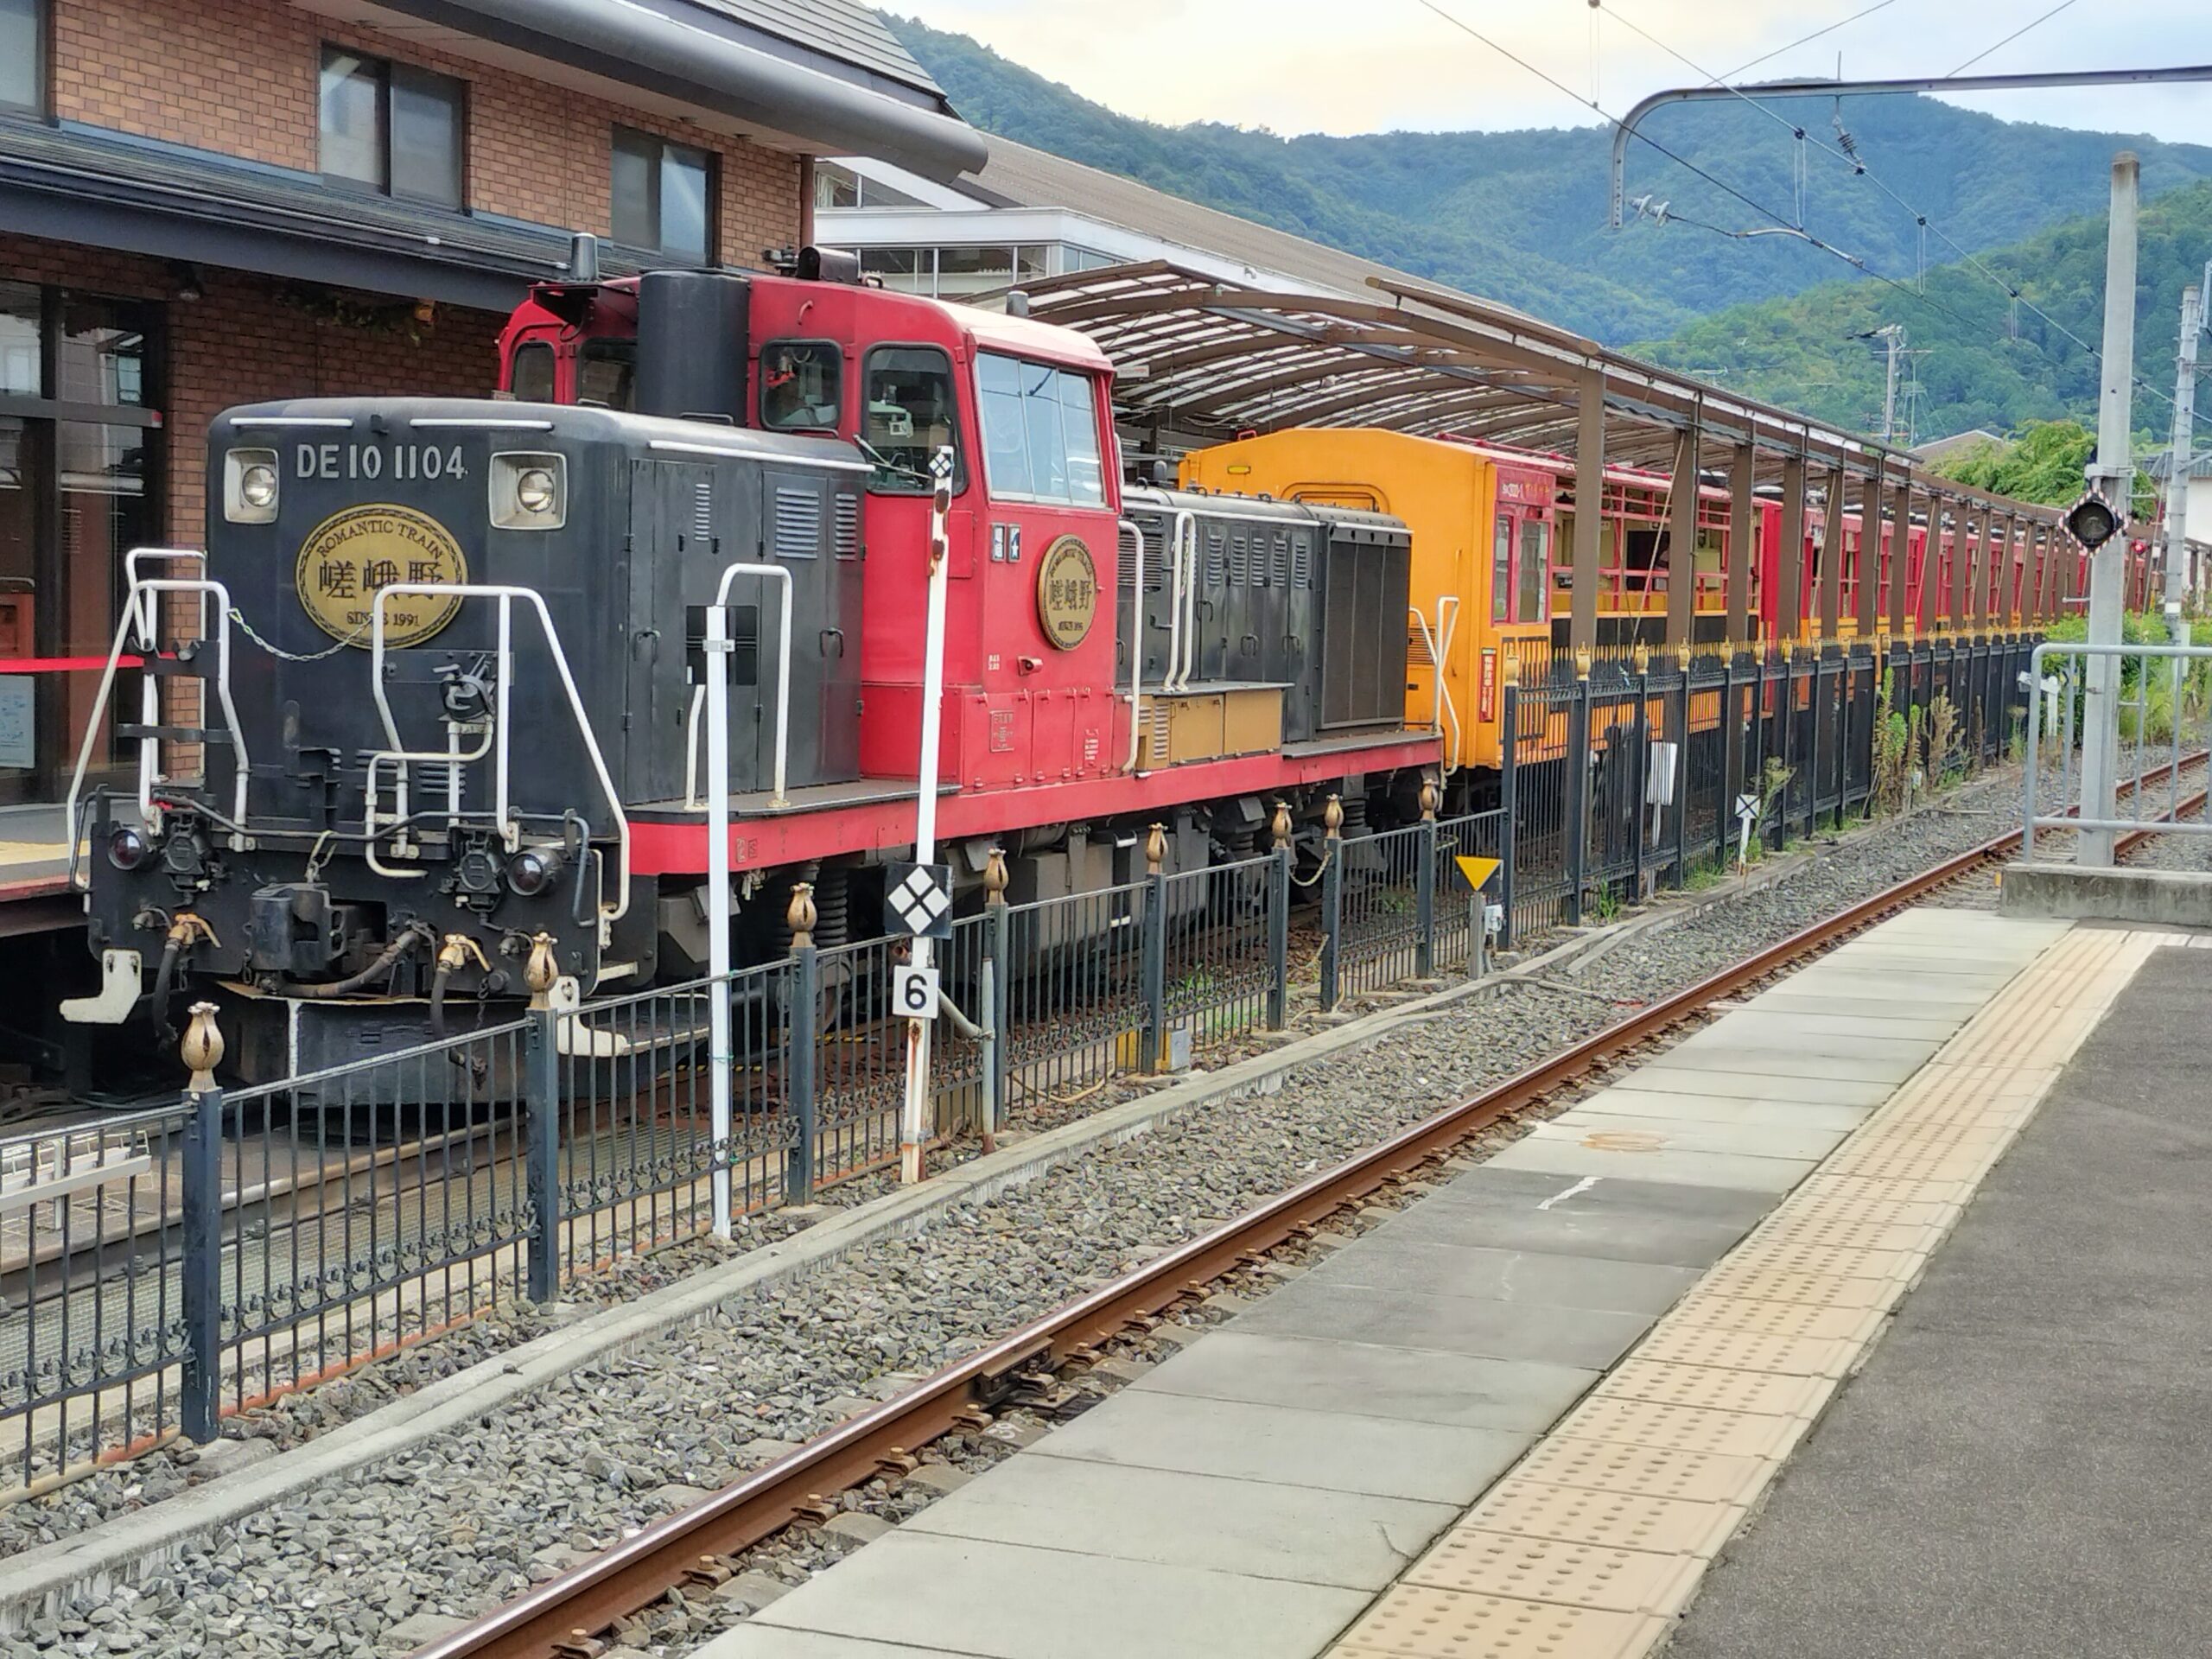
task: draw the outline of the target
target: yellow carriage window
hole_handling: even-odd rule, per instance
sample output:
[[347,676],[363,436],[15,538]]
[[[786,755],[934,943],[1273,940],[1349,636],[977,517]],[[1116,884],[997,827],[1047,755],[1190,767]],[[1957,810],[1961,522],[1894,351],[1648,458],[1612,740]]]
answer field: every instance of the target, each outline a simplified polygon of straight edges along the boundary
[[1537,518],[1524,519],[1521,526],[1521,571],[1518,620],[1522,622],[1541,622],[1546,620],[1547,525]]
[[1513,529],[1510,516],[1501,513],[1496,517],[1495,526],[1492,581],[1492,621],[1503,622],[1510,618],[1510,588],[1513,559]]

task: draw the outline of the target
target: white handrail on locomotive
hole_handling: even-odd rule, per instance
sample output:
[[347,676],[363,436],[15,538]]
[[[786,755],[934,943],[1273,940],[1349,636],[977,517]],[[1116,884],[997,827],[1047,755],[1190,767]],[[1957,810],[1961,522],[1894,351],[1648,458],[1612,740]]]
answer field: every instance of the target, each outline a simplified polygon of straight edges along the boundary
[[[159,577],[135,579],[130,583],[87,722],[65,804],[65,818],[70,840],[67,879],[72,890],[84,890],[79,878],[79,812],[83,787],[120,663],[135,630],[151,612],[142,596],[164,593],[189,593],[216,597],[217,690],[235,760],[234,808],[230,831],[234,836],[243,835],[250,762],[230,689],[230,596],[223,583],[207,578]],[[138,796],[142,820],[150,834],[159,830],[160,815],[152,800],[158,739],[140,741]],[[148,550],[172,553],[181,550]]]
[[1408,613],[1418,629],[1435,673],[1435,691],[1431,725],[1440,739],[1447,718],[1452,734],[1444,757],[1444,775],[1447,778],[1459,768],[1462,739],[1461,725],[1446,683],[1446,659],[1455,634],[1459,601],[1456,594],[1439,596],[1438,614],[1434,630],[1417,607],[1408,605]]
[[1194,515],[1185,510],[1179,510],[1171,518],[1168,554],[1170,567],[1167,581],[1170,607],[1168,651],[1161,683],[1162,692],[1173,692],[1179,689],[1185,632],[1184,620],[1186,591],[1184,551],[1186,521],[1194,525]]
[[1133,540],[1135,550],[1131,587],[1132,607],[1128,638],[1130,652],[1129,710],[1129,741],[1126,770],[1135,773],[1139,752],[1143,634],[1143,595],[1145,541],[1142,531],[1133,519],[1124,518],[1117,521],[1117,532],[1126,532]]
[[[753,575],[778,581],[783,589],[779,639],[779,664],[772,806],[787,806],[788,722],[794,592],[791,571],[779,565],[740,562],[725,567],[714,601],[717,607],[728,605],[731,581],[739,575]],[[692,689],[686,729],[685,810],[700,810],[707,804],[698,793],[699,723],[705,688],[704,682]]]
[[[372,607],[372,690],[391,748],[370,757],[371,780],[379,760],[389,759],[401,763],[399,802],[405,822],[405,762],[447,763],[450,755],[404,752],[385,693],[384,682],[386,601],[397,594],[458,601],[485,597],[499,601],[499,669],[495,713],[495,814],[512,848],[515,828],[507,822],[508,699],[512,601],[523,600],[535,611],[588,760],[616,829],[620,870],[613,904],[601,900],[601,944],[608,942],[607,925],[626,914],[630,896],[632,852],[630,823],[591,727],[556,627],[542,595],[531,588],[496,584],[400,584],[378,588]],[[455,824],[472,816],[448,801],[447,822]],[[372,788],[366,805],[373,849],[374,795]]]
[[[137,548],[125,552],[124,570],[127,588],[137,587],[139,563],[143,560],[167,563],[188,561],[197,563],[200,575],[206,573],[207,554],[199,549]],[[150,642],[157,639],[156,620],[150,602],[144,607],[141,638]],[[201,596],[199,637],[206,638],[207,618],[206,595]]]

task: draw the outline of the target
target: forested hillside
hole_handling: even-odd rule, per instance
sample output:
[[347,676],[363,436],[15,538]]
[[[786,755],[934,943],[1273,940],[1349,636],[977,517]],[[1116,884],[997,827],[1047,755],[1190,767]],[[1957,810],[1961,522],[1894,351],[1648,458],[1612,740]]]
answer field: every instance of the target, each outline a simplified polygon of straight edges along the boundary
[[[1847,267],[1793,237],[1735,239],[1682,222],[1605,229],[1609,132],[1596,127],[1514,131],[1285,137],[1209,124],[1171,128],[1122,116],[962,36],[894,16],[891,22],[971,123],[995,133],[1530,310],[1611,343],[1670,335],[1725,308],[1827,287]],[[1978,252],[2018,242],[2074,215],[2101,213],[2110,156],[2124,143],[2139,150],[2150,196],[2212,175],[2212,149],[2006,122],[1919,98],[1846,99],[1840,112],[1872,172],[1967,248]],[[1650,118],[1650,136],[1778,213],[1792,215],[1794,142],[1787,130],[1742,103],[1669,107]],[[1841,162],[1814,152],[1804,223],[1876,270],[1912,280],[1918,274],[1920,233],[1910,213]],[[1675,213],[1732,232],[1774,224],[1645,146],[1631,147],[1629,193],[1667,200]],[[1811,99],[1784,106],[1811,134],[1834,143],[1834,100]],[[1938,239],[1929,245],[1931,264],[1957,257]],[[1986,364],[1961,363],[1961,384],[1979,378]],[[1844,399],[1860,420],[1856,369]],[[2077,306],[2065,315],[2078,330],[2095,310]]]
[[[1862,279],[1826,283],[1787,298],[1725,309],[1667,338],[1631,346],[1638,356],[1719,378],[1726,386],[1848,425],[1870,426],[1882,408],[1884,364],[1877,342],[1856,337],[1891,322],[1904,325],[1911,347],[1928,353],[1913,362],[1922,390],[1917,425],[1923,437],[1981,428],[2001,432],[2069,414],[2094,423],[2099,390],[2098,362],[2086,346],[2100,343],[2107,226],[2101,213],[2074,218],[2014,245],[1981,253],[1980,262],[2029,302],[2016,308],[1997,281],[1956,264],[1929,272],[1923,295]],[[2171,391],[2181,289],[2200,280],[2212,245],[2212,181],[2168,192],[2144,209],[2139,238],[2135,360],[2138,377],[2161,393]],[[2137,428],[2163,443],[2170,405],[2140,388],[2134,401]]]

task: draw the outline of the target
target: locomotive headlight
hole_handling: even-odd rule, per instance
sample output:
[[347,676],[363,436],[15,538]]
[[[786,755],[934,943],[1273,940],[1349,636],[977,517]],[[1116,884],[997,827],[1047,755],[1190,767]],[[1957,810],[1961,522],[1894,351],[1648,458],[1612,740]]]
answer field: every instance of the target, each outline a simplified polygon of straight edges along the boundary
[[550,530],[562,528],[566,519],[566,468],[564,457],[556,454],[511,453],[493,455],[489,470],[489,512],[493,527],[510,530]]
[[224,464],[225,483],[224,497],[225,518],[232,523],[260,524],[273,522],[277,515],[280,490],[280,474],[277,453],[272,449],[242,448],[227,451]]
[[525,849],[508,861],[505,873],[509,890],[520,898],[534,898],[551,889],[558,881],[562,865],[561,854],[556,848]]
[[126,825],[116,827],[108,839],[107,852],[111,863],[117,868],[126,873],[136,869],[144,861],[150,849],[143,835],[136,829]]
[[525,512],[539,515],[551,512],[556,505],[556,481],[551,473],[543,468],[533,468],[521,474],[517,481],[517,503]]

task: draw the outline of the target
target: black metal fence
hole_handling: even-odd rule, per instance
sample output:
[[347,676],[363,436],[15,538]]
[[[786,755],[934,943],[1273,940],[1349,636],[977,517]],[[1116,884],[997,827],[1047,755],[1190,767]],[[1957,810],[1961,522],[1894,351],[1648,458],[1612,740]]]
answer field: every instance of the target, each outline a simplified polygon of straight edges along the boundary
[[1950,774],[2006,758],[2023,735],[2029,707],[2023,680],[2035,641],[2008,638],[1980,642],[1896,643],[1881,661],[1866,644],[1783,660],[1694,661],[1688,668],[1641,673],[1621,663],[1597,663],[1586,678],[1560,677],[1506,689],[1503,713],[1506,942],[1560,925],[1575,925],[1656,888],[1679,887],[1737,859],[1747,809],[1757,849],[1777,849],[1866,808],[1885,781],[1900,791],[1924,773]]
[[[11,1487],[35,1490],[173,1433],[208,1438],[223,1415],[373,1359],[518,1297],[542,1300],[611,1261],[702,1233],[722,1201],[735,1216],[767,1211],[893,1164],[900,1151],[906,1034],[889,1001],[907,943],[885,938],[798,950],[726,978],[545,1010],[414,1049],[258,1088],[212,1090],[162,1109],[0,1139],[0,1414]],[[1656,674],[1601,666],[1588,678],[1506,688],[1507,765],[1496,810],[1302,842],[1231,862],[961,917],[944,945],[924,1134],[937,1140],[1077,1116],[1118,1079],[1179,1068],[1201,1051],[1287,1026],[1295,1010],[1478,968],[1492,925],[1523,938],[1726,862],[1748,798],[1760,843],[1775,847],[1859,807],[1882,788],[1883,726],[1910,729],[1916,765],[1951,770],[2003,755],[2021,723],[2029,642],[1899,646],[1879,668],[1866,650],[1793,663],[1704,663]],[[715,999],[728,1000],[731,1039],[726,1120],[717,1112],[708,1039]]]

